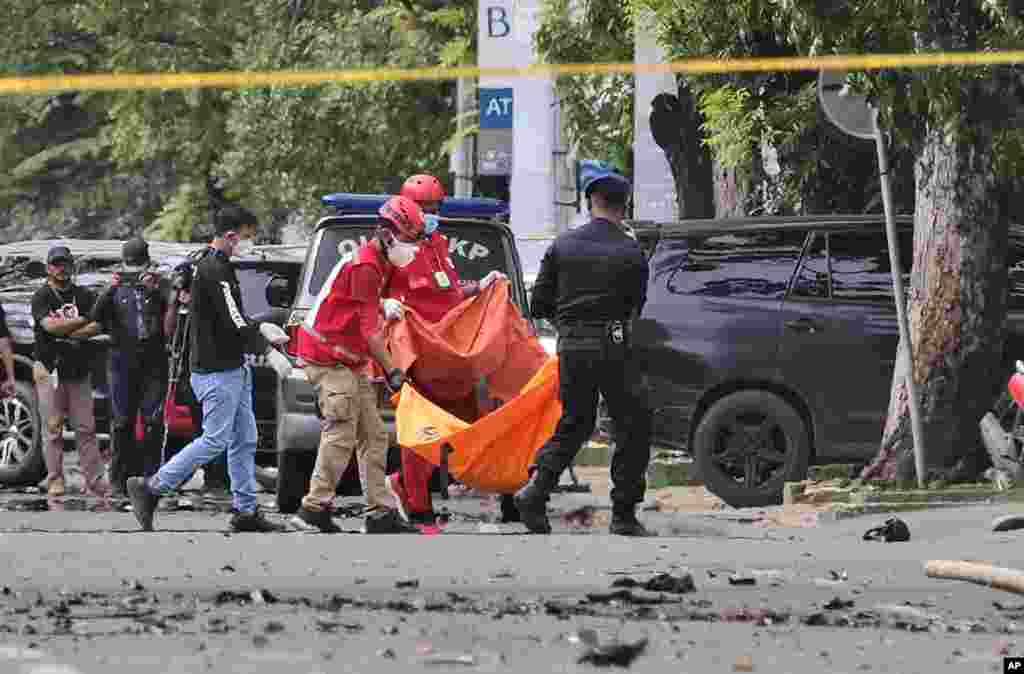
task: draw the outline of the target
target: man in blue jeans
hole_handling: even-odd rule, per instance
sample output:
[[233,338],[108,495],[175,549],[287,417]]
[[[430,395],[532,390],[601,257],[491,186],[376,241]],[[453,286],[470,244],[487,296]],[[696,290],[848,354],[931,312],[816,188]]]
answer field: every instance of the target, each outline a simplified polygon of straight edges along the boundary
[[130,478],[127,485],[134,513],[144,531],[152,531],[154,514],[161,495],[168,494],[191,476],[196,468],[226,452],[233,499],[232,531],[241,532],[282,532],[284,526],[266,520],[257,509],[255,463],[257,428],[252,403],[252,372],[244,360],[245,352],[266,353],[268,364],[283,378],[291,372],[290,361],[273,347],[286,343],[289,337],[278,326],[266,323],[254,324],[245,317],[238,280],[229,260],[232,255],[244,255],[251,245],[257,229],[255,216],[241,207],[230,207],[219,212],[216,219],[216,235],[210,245],[212,251],[197,265],[192,284],[191,305],[192,319],[190,359],[192,388],[203,409],[202,435],[184,448],[150,478]]

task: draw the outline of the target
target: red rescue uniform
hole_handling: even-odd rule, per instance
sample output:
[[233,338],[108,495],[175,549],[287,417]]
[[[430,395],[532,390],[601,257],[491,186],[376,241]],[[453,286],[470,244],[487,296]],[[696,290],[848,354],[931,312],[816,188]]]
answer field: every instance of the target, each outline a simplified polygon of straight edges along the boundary
[[[476,284],[463,286],[449,254],[449,243],[446,237],[435,231],[428,240],[420,243],[420,249],[413,261],[405,268],[396,268],[384,291],[384,296],[398,301],[432,323],[438,322],[452,309],[477,290]],[[401,451],[402,462],[401,483],[405,489],[411,510],[415,515],[432,512],[432,501],[429,490],[429,481],[435,467],[416,453],[403,447]],[[477,403],[475,394],[463,400],[441,400],[427,391],[421,391],[434,402],[464,421],[474,421],[478,415]],[[411,374],[414,382],[416,367],[414,363]]]
[[419,244],[420,249],[413,261],[405,268],[396,268],[384,292],[384,297],[396,299],[432,323],[440,321],[449,311],[465,299],[465,293],[449,254],[449,243],[446,237],[435,231],[430,235],[429,239]]
[[315,365],[330,367],[340,364],[355,369],[367,365],[369,358],[368,339],[383,330],[383,320],[380,308],[381,291],[388,265],[378,247],[371,242],[359,248],[354,258],[340,260],[322,287],[313,306],[297,334],[297,353],[302,360]]

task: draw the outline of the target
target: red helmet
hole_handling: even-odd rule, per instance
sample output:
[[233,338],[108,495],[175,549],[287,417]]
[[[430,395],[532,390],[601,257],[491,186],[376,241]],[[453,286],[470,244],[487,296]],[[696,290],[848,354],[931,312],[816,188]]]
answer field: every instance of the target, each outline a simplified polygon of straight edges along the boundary
[[443,186],[437,178],[431,175],[425,174],[417,174],[408,178],[403,185],[400,194],[418,203],[431,202],[442,202],[446,196]]
[[420,238],[424,235],[425,225],[422,210],[416,202],[404,196],[392,196],[379,210],[379,215],[388,222],[401,237],[415,240]]

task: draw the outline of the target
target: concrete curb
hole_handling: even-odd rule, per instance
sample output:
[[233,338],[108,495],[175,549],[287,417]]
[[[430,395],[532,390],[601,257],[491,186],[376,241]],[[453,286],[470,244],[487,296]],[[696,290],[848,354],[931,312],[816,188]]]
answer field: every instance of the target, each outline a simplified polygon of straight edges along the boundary
[[838,480],[826,482],[786,482],[783,495],[783,505],[841,505],[849,509],[869,507],[879,509],[883,507],[913,509],[951,505],[979,505],[1014,502],[1024,502],[1024,488],[1001,490],[986,484],[948,485],[936,484],[927,489],[905,488],[898,484],[867,484]]

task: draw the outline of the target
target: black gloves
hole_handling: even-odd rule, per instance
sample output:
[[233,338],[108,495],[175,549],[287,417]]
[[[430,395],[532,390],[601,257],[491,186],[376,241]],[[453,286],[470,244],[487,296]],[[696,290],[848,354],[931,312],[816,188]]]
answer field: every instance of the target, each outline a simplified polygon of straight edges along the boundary
[[386,373],[386,382],[390,391],[394,393],[399,391],[406,380],[405,373],[401,370],[397,368],[394,368]]

